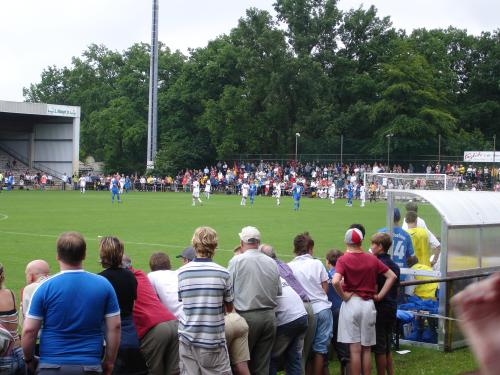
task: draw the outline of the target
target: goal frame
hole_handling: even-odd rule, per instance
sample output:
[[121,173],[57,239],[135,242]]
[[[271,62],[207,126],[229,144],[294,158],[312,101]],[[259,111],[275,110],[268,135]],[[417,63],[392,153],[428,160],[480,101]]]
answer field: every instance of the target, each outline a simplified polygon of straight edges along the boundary
[[369,186],[370,181],[367,180],[371,176],[376,176],[381,179],[386,178],[395,180],[396,179],[413,180],[420,179],[438,181],[443,181],[443,189],[438,190],[447,190],[448,176],[445,174],[436,174],[430,173],[432,174],[422,173],[383,173],[365,172],[363,178],[363,182],[365,187]]

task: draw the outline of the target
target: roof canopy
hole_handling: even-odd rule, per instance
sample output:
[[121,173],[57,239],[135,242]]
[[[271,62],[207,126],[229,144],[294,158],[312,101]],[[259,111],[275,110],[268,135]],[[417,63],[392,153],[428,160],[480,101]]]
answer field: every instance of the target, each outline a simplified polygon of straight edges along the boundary
[[471,191],[465,192],[461,191],[423,190],[390,190],[388,191],[398,197],[405,196],[409,197],[414,196],[420,197],[434,206],[448,226],[479,226],[500,224],[500,193],[496,192],[483,192]]

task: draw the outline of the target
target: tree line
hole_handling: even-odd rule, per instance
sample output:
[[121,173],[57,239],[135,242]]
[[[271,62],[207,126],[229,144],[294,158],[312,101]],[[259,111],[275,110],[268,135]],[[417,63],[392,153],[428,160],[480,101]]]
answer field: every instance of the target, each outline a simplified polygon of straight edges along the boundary
[[[160,172],[174,172],[181,168],[203,166],[215,160],[230,160],[241,154],[294,154],[295,134],[299,131],[301,153],[316,154],[340,153],[340,136],[347,140],[343,150],[368,155],[383,155],[387,147],[387,135],[391,135],[391,159],[437,154],[438,136],[446,139],[442,147],[443,154],[460,154],[467,150],[492,149],[492,137],[500,127],[500,30],[475,36],[454,27],[443,29],[417,29],[409,34],[393,27],[389,17],[380,17],[374,6],[342,12],[337,6],[337,0],[275,0],[276,18],[262,10],[251,7],[230,32],[211,41],[203,48],[192,49],[185,55],[160,43],[159,53],[158,126],[158,153],[155,165]],[[120,53],[99,45],[91,45],[67,67],[50,66],[43,70],[40,81],[23,90],[24,100],[81,106],[81,157],[91,155],[106,164],[107,170],[129,172],[145,170],[146,150],[150,45],[138,42]]]

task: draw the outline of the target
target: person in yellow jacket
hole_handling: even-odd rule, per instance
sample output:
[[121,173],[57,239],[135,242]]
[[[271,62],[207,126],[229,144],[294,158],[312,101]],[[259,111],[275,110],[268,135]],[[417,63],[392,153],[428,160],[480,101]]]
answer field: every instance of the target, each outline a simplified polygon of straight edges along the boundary
[[[429,284],[424,284],[409,286],[405,288],[405,295],[414,295],[422,299],[429,299],[436,300],[436,292],[438,288],[438,283],[427,283]],[[433,269],[429,266],[419,263],[419,258],[416,256],[410,256],[407,260],[408,267],[414,270],[418,270],[433,271]],[[414,276],[415,280],[428,280],[433,278],[429,276]],[[409,279],[406,280],[409,281]]]

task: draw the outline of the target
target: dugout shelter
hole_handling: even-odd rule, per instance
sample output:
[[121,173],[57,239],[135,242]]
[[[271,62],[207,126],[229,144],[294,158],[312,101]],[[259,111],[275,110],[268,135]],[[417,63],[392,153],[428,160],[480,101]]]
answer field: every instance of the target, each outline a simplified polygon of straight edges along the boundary
[[[425,219],[430,230],[440,239],[441,245],[440,261],[437,270],[431,275],[421,271],[423,276],[453,279],[439,284],[438,295],[438,332],[437,343],[433,346],[442,350],[449,351],[466,345],[464,338],[458,327],[450,302],[452,297],[468,285],[491,273],[500,271],[500,249],[499,244],[500,234],[500,193],[493,192],[416,190],[388,190],[387,211],[387,226],[392,232],[393,222],[393,208],[399,207],[402,213],[406,212],[404,208],[406,203],[411,200],[418,203],[418,215]],[[418,274],[417,270],[402,270],[402,274],[408,271]]]
[[0,101],[0,150],[25,164],[30,168],[39,170],[60,179],[65,172],[68,177],[79,170],[80,111],[81,107],[39,103]]

